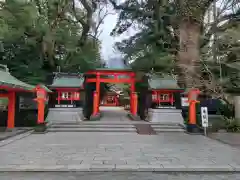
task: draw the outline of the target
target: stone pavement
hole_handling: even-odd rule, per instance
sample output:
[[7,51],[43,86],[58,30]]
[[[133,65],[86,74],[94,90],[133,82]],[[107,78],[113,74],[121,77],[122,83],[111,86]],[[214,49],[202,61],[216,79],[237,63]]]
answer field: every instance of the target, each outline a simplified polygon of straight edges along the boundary
[[0,179],[3,180],[59,180],[240,180],[240,176],[239,174],[227,173],[223,174],[219,173],[202,174],[196,173],[191,174],[181,173],[169,173],[135,172],[56,172],[43,172],[39,173],[39,172],[35,173],[17,172],[12,172],[10,173],[0,173]]
[[10,131],[0,131],[0,141],[4,140],[11,137],[21,134],[30,130],[32,129],[30,128],[16,128]]
[[211,138],[219,141],[223,143],[228,144],[239,149],[240,149],[240,133],[229,133],[225,132],[227,133],[212,133],[208,135]]
[[4,172],[7,171],[161,171],[175,172],[194,171],[216,171],[214,172],[240,171],[240,151],[230,146],[208,138],[198,135],[189,135],[182,133],[163,133],[159,135],[146,136],[133,133],[81,133],[73,132],[69,133],[65,132],[64,133],[58,132],[59,133],[33,134],[0,147],[0,171]]

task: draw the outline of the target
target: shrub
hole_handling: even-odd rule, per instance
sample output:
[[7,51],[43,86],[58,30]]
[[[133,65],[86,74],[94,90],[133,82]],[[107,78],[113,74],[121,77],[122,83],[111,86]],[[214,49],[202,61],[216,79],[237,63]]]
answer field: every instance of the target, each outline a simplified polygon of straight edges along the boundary
[[238,120],[233,118],[225,118],[226,128],[228,132],[240,132],[240,125]]

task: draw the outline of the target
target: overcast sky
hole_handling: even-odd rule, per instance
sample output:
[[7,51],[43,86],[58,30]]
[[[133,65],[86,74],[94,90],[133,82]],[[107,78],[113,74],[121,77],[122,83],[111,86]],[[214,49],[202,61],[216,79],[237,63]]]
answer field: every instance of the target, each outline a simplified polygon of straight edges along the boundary
[[134,30],[130,29],[125,33],[124,33],[120,36],[115,37],[111,36],[110,35],[110,34],[112,30],[115,26],[117,21],[118,15],[112,8],[108,7],[108,9],[111,14],[110,14],[105,18],[104,23],[100,26],[100,30],[102,30],[102,32],[99,37],[102,43],[101,46],[101,54],[104,60],[107,61],[113,61],[113,59],[117,59],[113,62],[111,62],[111,67],[113,66],[117,67],[122,66],[122,62],[119,62],[119,60],[117,60],[121,58],[121,54],[115,50],[114,51],[114,46],[115,42],[121,41],[121,40],[126,38],[134,34]]

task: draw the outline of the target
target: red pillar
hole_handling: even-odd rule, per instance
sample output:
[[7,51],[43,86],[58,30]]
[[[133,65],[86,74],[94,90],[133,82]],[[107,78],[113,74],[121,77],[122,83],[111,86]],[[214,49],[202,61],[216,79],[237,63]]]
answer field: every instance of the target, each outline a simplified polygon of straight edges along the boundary
[[97,73],[96,76],[96,104],[97,108],[96,106],[97,110],[97,113],[99,113],[99,108],[100,94],[100,73]]
[[38,98],[34,99],[38,104],[38,117],[37,124],[43,124],[44,122],[44,115],[45,103],[47,96],[47,92],[42,88],[37,87],[36,89],[37,97]]
[[93,115],[96,116],[98,112],[98,111],[97,107],[98,109],[97,104],[97,92],[95,91],[94,90],[93,97],[94,95],[93,100]]
[[45,103],[45,99],[42,98],[37,100],[38,104],[38,124],[40,124],[44,123],[44,115]]
[[134,99],[133,100],[134,96],[133,98],[134,95],[133,94],[135,91],[135,75],[133,74],[132,73],[131,78],[130,93],[130,113],[134,113],[133,112],[134,101],[133,103]]
[[196,116],[196,103],[199,103],[199,101],[197,101],[197,97],[200,93],[201,92],[197,89],[194,89],[190,91],[188,96],[189,108],[189,124],[192,125],[196,125],[197,122],[195,121],[197,121]]
[[7,128],[14,128],[15,126],[15,104],[16,96],[15,92],[9,92],[8,105],[8,115]]
[[138,101],[137,95],[134,91],[134,93],[132,93],[133,97],[133,102],[132,105],[133,103],[132,111],[132,115],[136,116],[137,115]]

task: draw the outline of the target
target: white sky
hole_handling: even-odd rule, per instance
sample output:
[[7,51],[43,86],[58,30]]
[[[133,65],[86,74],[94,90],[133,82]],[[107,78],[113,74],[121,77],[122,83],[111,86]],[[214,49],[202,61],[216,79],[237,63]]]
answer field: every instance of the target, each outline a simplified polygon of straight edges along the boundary
[[[115,42],[118,42],[130,36],[134,35],[135,31],[134,30],[130,28],[127,32],[124,33],[120,36],[115,36],[117,37],[110,36],[111,31],[112,31],[115,26],[117,22],[118,14],[114,10],[109,7],[108,8],[108,9],[111,14],[110,14],[105,18],[104,22],[100,27],[100,32],[102,29],[102,32],[99,37],[99,38],[101,41],[101,54],[104,60],[106,61],[114,59],[120,59],[121,55],[120,53],[115,50],[114,51],[114,46]],[[123,1],[125,0],[120,0]],[[116,66],[118,66],[117,64]]]

